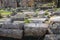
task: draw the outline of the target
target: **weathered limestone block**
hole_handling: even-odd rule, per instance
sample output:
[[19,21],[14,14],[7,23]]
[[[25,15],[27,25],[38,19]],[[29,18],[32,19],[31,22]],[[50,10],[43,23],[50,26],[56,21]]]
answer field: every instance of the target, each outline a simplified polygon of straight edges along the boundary
[[8,37],[17,38],[21,39],[23,34],[23,30],[15,29],[4,29],[0,28],[0,36]]
[[55,35],[57,34],[48,34],[50,35],[46,35],[44,39],[45,40],[60,40],[60,34]]
[[24,19],[25,15],[23,14],[18,13],[14,16],[11,16],[11,19],[14,21],[24,21]]
[[24,28],[25,30],[24,29],[25,35],[26,36],[42,36],[46,33],[48,26],[48,24],[43,24],[45,23],[37,24],[32,23],[28,24],[25,24]]
[[42,23],[46,21],[48,19],[46,18],[30,18],[27,20],[29,20],[33,23]]
[[60,23],[54,23],[51,27],[50,25],[50,29],[52,33],[56,34],[60,34]]
[[60,22],[60,16],[54,16],[49,19],[51,22]]

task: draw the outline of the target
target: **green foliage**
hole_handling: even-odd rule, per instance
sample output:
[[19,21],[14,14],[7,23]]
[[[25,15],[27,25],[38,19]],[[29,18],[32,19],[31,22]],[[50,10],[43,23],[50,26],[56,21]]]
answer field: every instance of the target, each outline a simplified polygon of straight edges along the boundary
[[11,12],[3,10],[0,10],[0,14],[3,15],[9,15],[13,12]]
[[1,12],[0,14],[0,18],[2,18]]
[[54,10],[55,12],[60,11],[60,8],[54,8]]
[[31,22],[27,19],[25,19],[24,21],[25,23],[29,23]]
[[49,14],[47,9],[46,11],[45,9],[45,15],[48,15]]
[[45,15],[48,15],[48,13],[45,13]]
[[46,6],[50,7],[48,6],[53,6],[53,3],[46,3],[48,4],[43,4],[42,7],[48,7]]
[[56,8],[56,11],[60,11],[60,8]]
[[58,10],[56,9],[58,8],[54,8],[54,11]]

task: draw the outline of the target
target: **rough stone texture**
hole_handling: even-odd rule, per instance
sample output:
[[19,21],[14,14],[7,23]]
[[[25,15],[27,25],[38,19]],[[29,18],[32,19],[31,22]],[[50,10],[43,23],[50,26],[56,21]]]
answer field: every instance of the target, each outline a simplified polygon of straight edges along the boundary
[[15,21],[24,21],[24,19],[25,15],[21,13],[17,13],[16,15],[12,16],[11,17],[12,20]]
[[50,29],[52,33],[56,34],[60,34],[60,16],[53,16],[55,17],[51,17],[50,20],[50,21],[54,23],[53,24],[50,28],[52,29]]
[[60,14],[60,12],[56,12],[52,15],[56,15],[59,16]]
[[22,12],[24,13],[25,17],[32,17],[36,15],[35,12],[31,11],[29,11],[31,12],[27,11]]
[[60,40],[60,34],[55,35],[57,34],[49,34],[51,35],[46,35],[44,39],[45,40]]
[[4,29],[0,28],[0,36],[8,37],[17,38],[21,39],[23,34],[22,35],[23,31],[22,30],[16,29]]
[[23,29],[21,28],[25,25],[23,24],[19,23],[21,24],[17,23],[11,23],[9,24],[4,24],[3,23],[2,28],[9,29]]
[[24,18],[12,18],[13,21],[24,21]]
[[55,34],[60,34],[60,23],[56,23],[54,24],[50,27],[51,31]]
[[6,21],[4,20],[0,20],[0,23],[4,23]]
[[31,18],[27,20],[31,20],[32,23],[42,23],[46,21],[48,19],[46,18]]
[[20,30],[21,29],[24,27],[24,21],[14,21],[13,24],[17,24]]
[[11,19],[9,18],[2,18],[1,20],[0,18],[0,23],[8,23],[6,24],[11,23]]
[[2,28],[3,23],[0,23],[0,28]]
[[33,24],[25,24],[24,30],[25,28],[24,33],[25,31],[25,36],[42,36],[46,33],[48,26],[47,24],[35,24],[37,25]]
[[54,16],[49,19],[49,20],[53,22],[60,22],[60,16]]
[[54,9],[48,9],[49,12],[54,12]]

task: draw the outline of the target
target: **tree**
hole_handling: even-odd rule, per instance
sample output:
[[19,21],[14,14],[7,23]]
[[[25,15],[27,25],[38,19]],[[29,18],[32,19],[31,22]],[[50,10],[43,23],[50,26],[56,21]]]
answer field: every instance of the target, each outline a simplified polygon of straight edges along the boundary
[[59,9],[60,5],[60,0],[57,0],[57,6]]
[[17,7],[20,7],[20,4],[19,4],[21,0],[16,0],[17,4]]

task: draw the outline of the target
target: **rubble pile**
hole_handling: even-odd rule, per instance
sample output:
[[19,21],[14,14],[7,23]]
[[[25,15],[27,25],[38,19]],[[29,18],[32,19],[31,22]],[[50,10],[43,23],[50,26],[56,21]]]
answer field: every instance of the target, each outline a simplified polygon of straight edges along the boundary
[[51,19],[49,19],[50,23],[49,28],[50,28],[50,32],[48,33],[51,33],[46,35],[44,40],[60,40],[59,36],[60,38],[60,14],[59,16],[60,12],[56,11],[57,12],[53,12],[53,16],[49,18]]
[[[56,40],[59,39],[59,35],[57,34],[60,34],[60,15],[56,15],[57,13],[57,11],[56,13],[53,9],[50,9],[46,10],[41,10],[37,12],[33,11],[26,11],[20,12],[12,16],[11,14],[9,18],[8,17],[6,18],[1,18],[0,21],[0,33],[1,35],[0,36],[9,37],[21,39],[24,37],[28,36],[37,37],[41,37],[45,36],[44,39],[45,40],[52,40],[51,38],[52,36],[53,40]],[[60,13],[58,13],[58,14],[59,14]]]

